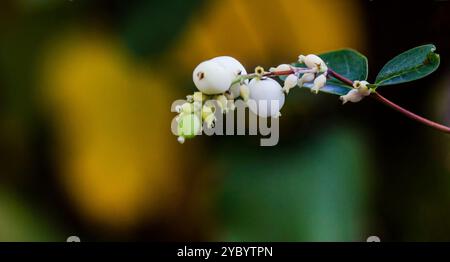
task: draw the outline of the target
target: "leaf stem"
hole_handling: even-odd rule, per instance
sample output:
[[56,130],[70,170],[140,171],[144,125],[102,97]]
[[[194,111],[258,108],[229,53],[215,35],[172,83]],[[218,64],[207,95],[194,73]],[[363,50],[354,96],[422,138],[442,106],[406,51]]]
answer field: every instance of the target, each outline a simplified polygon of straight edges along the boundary
[[[450,127],[437,123],[425,118],[418,115],[394,103],[381,95],[377,92],[372,92],[371,96],[378,101],[388,106],[410,118],[423,124],[445,133],[450,134]],[[339,74],[331,69],[328,69],[329,75],[330,75],[344,83],[350,86],[353,86],[353,81]]]

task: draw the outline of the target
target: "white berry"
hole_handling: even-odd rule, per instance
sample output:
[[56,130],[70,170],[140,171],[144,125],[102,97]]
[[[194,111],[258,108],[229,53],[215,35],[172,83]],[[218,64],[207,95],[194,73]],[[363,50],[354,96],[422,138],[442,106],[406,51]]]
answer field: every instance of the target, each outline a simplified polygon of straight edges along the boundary
[[250,81],[249,85],[250,95],[250,99],[248,102],[249,107],[252,112],[262,117],[275,117],[279,115],[279,112],[283,105],[285,100],[285,96],[282,90],[281,85],[276,81],[270,78],[262,79],[255,78]]
[[[232,57],[228,56],[220,56],[209,60],[217,63],[233,74],[234,78],[233,80],[239,76],[240,75],[245,75],[248,73],[247,72],[243,65],[236,59]],[[235,83],[234,85],[230,87],[230,94],[231,92],[233,98],[237,98],[240,94],[240,83]],[[246,80],[245,83],[248,83],[248,80]]]
[[222,66],[215,62],[209,60],[201,63],[194,69],[193,74],[193,80],[198,90],[205,94],[210,95],[223,93],[229,89],[231,84],[234,79],[232,72],[226,69]]

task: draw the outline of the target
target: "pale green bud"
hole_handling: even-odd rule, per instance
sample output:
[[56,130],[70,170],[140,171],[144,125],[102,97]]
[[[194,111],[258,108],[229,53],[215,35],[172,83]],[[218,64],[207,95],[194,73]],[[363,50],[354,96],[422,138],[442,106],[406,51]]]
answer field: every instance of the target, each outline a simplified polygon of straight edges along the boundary
[[186,114],[181,116],[178,122],[178,133],[179,137],[187,138],[191,138],[200,133],[201,129],[201,122],[198,116],[194,114]]

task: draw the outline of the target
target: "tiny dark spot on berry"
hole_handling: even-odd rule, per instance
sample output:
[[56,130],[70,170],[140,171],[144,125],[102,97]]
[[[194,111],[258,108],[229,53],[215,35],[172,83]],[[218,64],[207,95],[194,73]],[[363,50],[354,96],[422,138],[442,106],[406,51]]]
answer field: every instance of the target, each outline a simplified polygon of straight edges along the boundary
[[204,72],[199,72],[198,71],[197,76],[199,79],[200,80],[204,79],[205,75]]

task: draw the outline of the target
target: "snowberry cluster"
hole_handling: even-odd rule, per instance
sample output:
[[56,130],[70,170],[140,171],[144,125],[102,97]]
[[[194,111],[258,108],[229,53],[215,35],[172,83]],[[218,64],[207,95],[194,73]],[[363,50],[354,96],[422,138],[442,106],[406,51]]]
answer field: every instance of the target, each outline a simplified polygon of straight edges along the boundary
[[[183,104],[176,107],[178,128],[178,141],[182,143],[188,138],[192,138],[202,131],[204,122],[208,128],[213,127],[216,120],[215,114],[218,109],[220,113],[226,113],[235,109],[235,100],[239,98],[246,102],[250,111],[261,117],[271,117],[276,118],[280,116],[280,111],[285,101],[285,95],[293,88],[297,86],[302,87],[306,83],[312,83],[311,91],[317,94],[327,83],[328,68],[325,62],[317,55],[310,54],[298,56],[298,62],[307,67],[300,67],[284,64],[270,68],[268,72],[258,65],[254,73],[248,74],[243,65],[233,57],[221,56],[200,63],[193,71],[193,82],[199,91],[187,96],[187,101]],[[355,81],[351,90],[345,95],[339,98],[344,102],[357,102],[371,93],[366,81]],[[275,80],[270,77],[286,76],[283,87]]]

